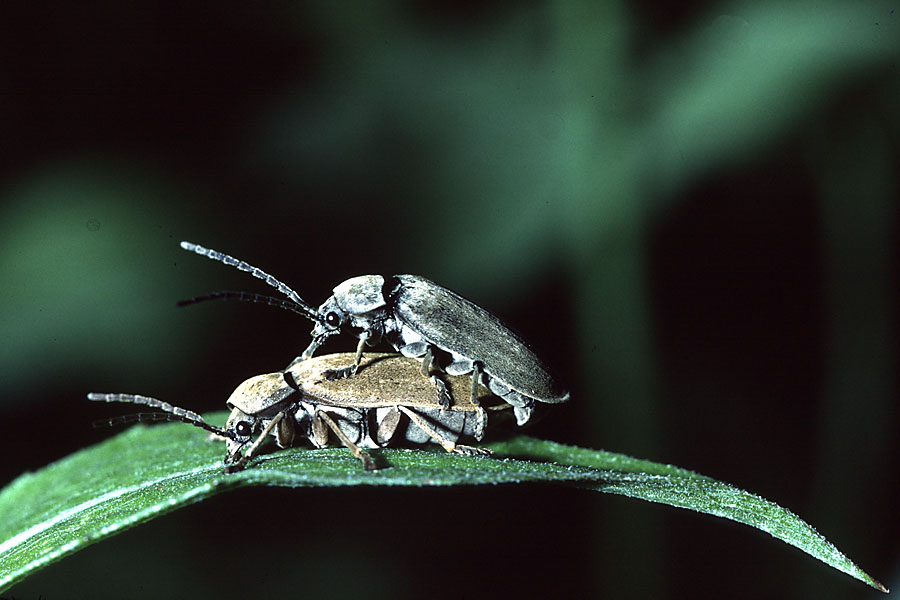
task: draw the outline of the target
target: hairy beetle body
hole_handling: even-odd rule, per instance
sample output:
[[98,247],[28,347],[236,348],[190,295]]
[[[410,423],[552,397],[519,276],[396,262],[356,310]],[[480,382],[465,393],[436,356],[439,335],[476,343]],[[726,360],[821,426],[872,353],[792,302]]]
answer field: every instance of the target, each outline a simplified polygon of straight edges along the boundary
[[152,398],[122,394],[88,394],[89,399],[144,404],[164,410],[173,417],[214,432],[226,440],[226,471],[240,470],[248,463],[268,436],[274,436],[279,447],[287,447],[304,437],[317,449],[328,445],[333,435],[361,460],[368,471],[375,465],[363,448],[378,448],[401,442],[420,444],[431,442],[438,443],[450,453],[488,455],[490,451],[458,444],[459,438],[466,437],[481,441],[486,425],[486,410],[503,412],[509,407],[485,391],[472,403],[468,377],[450,377],[446,383],[454,404],[448,409],[442,408],[435,398],[433,388],[419,373],[418,364],[413,360],[394,354],[368,354],[364,360],[365,368],[355,377],[329,381],[321,376],[324,371],[346,363],[354,354],[328,354],[294,364],[285,371],[254,376],[241,383],[229,398],[227,404],[231,411],[223,429],[209,425],[197,414]]
[[[477,403],[478,387],[482,384],[513,407],[518,425],[522,425],[530,419],[535,402],[557,403],[566,401],[570,395],[556,384],[543,363],[516,334],[511,331],[494,315],[452,291],[417,275],[397,275],[387,280],[381,275],[364,275],[348,279],[334,288],[332,296],[315,311],[293,290],[267,273],[233,257],[187,242],[181,242],[183,248],[248,272],[272,285],[290,299],[289,303],[274,300],[269,303],[293,310],[314,321],[311,343],[291,366],[310,358],[326,339],[347,327],[359,331],[357,351],[351,364],[326,370],[325,375],[331,379],[355,376],[359,370],[364,347],[385,339],[401,354],[423,361],[422,374],[429,375],[433,365],[450,375],[472,374],[471,395],[473,403]],[[431,375],[431,380],[437,388],[441,406],[448,409],[451,397],[442,378]],[[218,297],[248,298],[239,293],[223,293],[196,300]]]

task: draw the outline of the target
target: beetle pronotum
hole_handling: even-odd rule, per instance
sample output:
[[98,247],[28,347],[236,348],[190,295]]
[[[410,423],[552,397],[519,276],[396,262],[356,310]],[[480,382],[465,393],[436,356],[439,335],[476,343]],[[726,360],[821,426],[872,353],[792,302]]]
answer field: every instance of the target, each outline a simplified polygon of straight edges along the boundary
[[[359,340],[352,362],[326,370],[325,375],[329,380],[353,376],[360,369],[364,348],[375,344],[384,337],[401,354],[422,361],[421,374],[428,376],[434,366],[450,375],[471,374],[471,400],[477,402],[479,384],[484,385],[513,407],[518,425],[522,425],[530,419],[535,402],[557,403],[566,401],[570,396],[556,384],[543,363],[516,334],[511,331],[494,315],[452,291],[417,275],[397,275],[387,279],[379,275],[365,275],[348,279],[334,288],[334,294],[315,310],[287,285],[262,270],[234,257],[183,240],[182,248],[245,271],[269,284],[290,299],[280,305],[313,320],[312,341],[295,362],[310,358],[327,338],[340,332],[345,326],[358,331]],[[431,380],[437,388],[441,406],[448,407],[451,398],[442,379],[431,374]],[[190,300],[182,304],[218,297],[242,297],[240,293],[223,293]]]
[[452,400],[451,407],[443,407],[438,403],[431,385],[419,373],[419,366],[414,360],[394,354],[367,354],[362,361],[365,367],[355,377],[336,380],[322,379],[323,371],[345,363],[354,356],[346,353],[325,355],[292,364],[287,370],[251,377],[237,387],[226,403],[232,411],[223,428],[210,425],[199,414],[150,397],[128,394],[88,394],[89,400],[143,404],[166,412],[164,419],[181,420],[219,435],[226,440],[226,472],[241,470],[250,461],[268,436],[273,435],[279,447],[290,446],[297,437],[305,437],[317,449],[326,446],[333,435],[359,459],[366,470],[374,469],[374,463],[364,448],[384,447],[393,441],[416,443],[435,442],[448,452],[466,455],[490,455],[489,450],[456,443],[462,435],[481,441],[486,427],[486,410],[507,412],[509,407],[482,389],[476,403],[471,402],[469,380],[465,377],[448,377],[447,388]]

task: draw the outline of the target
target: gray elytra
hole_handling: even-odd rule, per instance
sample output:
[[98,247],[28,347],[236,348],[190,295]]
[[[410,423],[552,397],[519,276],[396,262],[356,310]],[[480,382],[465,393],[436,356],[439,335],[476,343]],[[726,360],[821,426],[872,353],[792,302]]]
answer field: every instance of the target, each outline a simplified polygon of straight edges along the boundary
[[322,448],[335,438],[361,460],[366,471],[374,469],[375,463],[363,448],[378,448],[403,442],[416,444],[437,443],[450,453],[480,456],[490,455],[490,450],[459,444],[461,436],[481,441],[487,422],[486,410],[498,413],[509,412],[509,406],[483,390],[474,404],[471,399],[469,378],[458,376],[448,378],[447,387],[453,405],[444,409],[436,399],[432,385],[422,377],[417,361],[395,354],[368,353],[363,360],[364,367],[355,377],[333,380],[323,379],[322,372],[345,364],[354,354],[345,353],[325,355],[294,363],[285,371],[254,376],[241,383],[226,402],[231,412],[223,428],[210,425],[199,414],[150,397],[128,394],[88,393],[89,400],[141,404],[165,411],[165,420],[180,420],[214,433],[226,440],[225,471],[232,472],[244,469],[270,434],[279,447],[289,447],[299,438],[306,438],[313,447]]
[[[387,279],[380,275],[364,275],[351,278],[336,286],[331,296],[316,311],[287,285],[260,269],[233,257],[183,240],[182,248],[245,271],[269,284],[287,297],[288,302],[271,299],[269,303],[298,312],[313,321],[312,341],[295,362],[309,359],[327,338],[347,328],[357,333],[359,341],[351,364],[329,370],[324,374],[331,379],[353,376],[359,370],[363,349],[384,339],[403,355],[422,361],[422,374],[430,377],[437,389],[441,404],[446,408],[451,400],[443,380],[431,374],[433,365],[449,375],[472,374],[472,399],[477,399],[476,387],[483,385],[513,407],[517,423],[523,426],[530,418],[536,402],[555,404],[568,400],[569,394],[557,385],[544,364],[521,339],[491,313],[448,289],[418,275],[396,275]],[[247,299],[245,294],[227,292],[193,300],[229,297]]]

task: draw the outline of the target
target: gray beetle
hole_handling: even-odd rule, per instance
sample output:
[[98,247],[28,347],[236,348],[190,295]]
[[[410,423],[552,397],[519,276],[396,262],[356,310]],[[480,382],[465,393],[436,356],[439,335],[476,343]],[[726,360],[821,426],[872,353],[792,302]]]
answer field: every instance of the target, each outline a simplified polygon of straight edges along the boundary
[[[355,375],[359,369],[364,347],[374,345],[384,337],[402,355],[422,361],[422,375],[429,376],[433,365],[451,376],[472,373],[472,400],[477,400],[477,387],[481,383],[513,407],[518,425],[523,425],[530,419],[535,402],[558,403],[566,401],[570,396],[556,384],[543,363],[516,334],[511,331],[494,315],[452,291],[417,275],[397,275],[387,280],[381,275],[365,275],[351,278],[334,287],[333,294],[315,311],[291,288],[262,270],[236,258],[183,240],[182,248],[245,271],[269,284],[290,300],[280,305],[305,316],[315,323],[310,344],[294,362],[309,359],[326,338],[338,333],[345,327],[358,331],[359,341],[351,364],[325,372],[327,378],[336,379]],[[442,406],[449,407],[450,397],[442,380],[432,375]],[[246,297],[240,293],[226,292],[188,301],[183,304],[211,298]],[[272,299],[269,303],[278,305],[279,301]]]
[[[448,390],[454,402],[448,410],[436,402],[432,386],[420,376],[417,361],[394,354],[367,354],[364,367],[356,377],[336,380],[323,379],[322,371],[347,363],[354,355],[346,353],[325,355],[294,363],[285,371],[251,377],[237,387],[226,403],[231,412],[223,428],[210,425],[199,414],[150,397],[127,394],[88,393],[89,400],[142,404],[165,411],[164,420],[180,420],[204,429],[226,439],[225,471],[234,472],[244,468],[271,433],[279,447],[289,447],[298,437],[304,437],[316,448],[326,447],[332,434],[360,460],[366,470],[374,470],[375,464],[364,448],[378,448],[402,441],[418,444],[437,442],[448,452],[465,455],[489,455],[491,450],[458,444],[459,437],[483,438],[487,420],[485,411],[508,412],[509,406],[486,392],[481,393],[476,404],[471,402],[468,377],[448,377]],[[138,414],[138,420],[149,420]]]

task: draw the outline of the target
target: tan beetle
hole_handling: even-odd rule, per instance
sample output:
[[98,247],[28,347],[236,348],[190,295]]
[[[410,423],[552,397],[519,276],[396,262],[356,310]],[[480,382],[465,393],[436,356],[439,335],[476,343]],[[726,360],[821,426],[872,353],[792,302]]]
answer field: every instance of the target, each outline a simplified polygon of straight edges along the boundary
[[512,407],[482,388],[478,390],[477,403],[473,403],[471,378],[464,376],[446,376],[446,384],[453,401],[451,407],[442,407],[429,381],[421,377],[419,362],[396,354],[366,354],[365,367],[355,377],[329,381],[322,376],[324,370],[345,364],[355,356],[351,352],[320,356],[292,364],[287,370],[250,377],[238,386],[226,403],[232,410],[223,429],[209,424],[198,414],[150,397],[127,394],[88,393],[89,400],[143,404],[165,411],[164,419],[183,421],[207,430],[226,439],[225,471],[232,472],[244,469],[271,433],[279,447],[287,447],[303,436],[316,448],[326,447],[333,435],[359,459],[366,470],[374,470],[375,464],[364,448],[378,448],[400,441],[418,444],[433,442],[439,444],[448,452],[466,455],[491,455],[491,450],[458,444],[461,436],[481,441],[487,424],[487,411],[509,413]]

